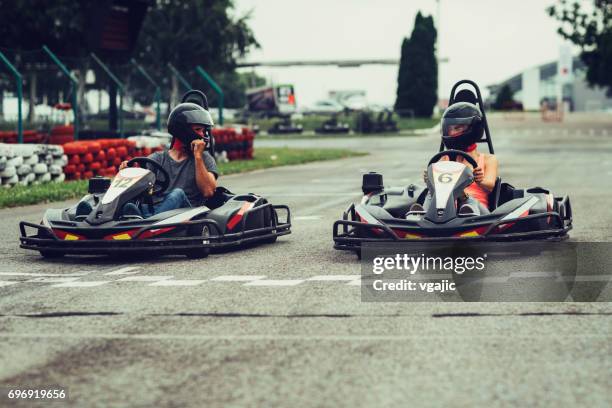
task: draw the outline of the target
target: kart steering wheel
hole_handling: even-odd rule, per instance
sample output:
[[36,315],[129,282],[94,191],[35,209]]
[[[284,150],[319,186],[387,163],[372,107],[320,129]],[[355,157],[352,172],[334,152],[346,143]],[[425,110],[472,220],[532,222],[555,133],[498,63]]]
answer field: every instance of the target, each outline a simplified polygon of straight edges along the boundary
[[443,156],[448,156],[450,160],[455,161],[458,156],[463,157],[474,169],[478,168],[478,163],[467,153],[459,150],[452,149],[448,150],[442,151],[432,157],[428,163],[428,167],[433,163],[438,162]]
[[[132,167],[136,164],[140,164],[142,168],[148,166],[146,165],[151,165],[157,173],[156,176],[155,186],[153,191],[153,195],[157,195],[162,193],[166,191],[169,186],[170,182],[170,177],[167,171],[157,162],[153,160],[146,157],[135,157],[127,162],[127,167]],[[160,182],[159,177],[160,172],[163,176],[162,180]]]

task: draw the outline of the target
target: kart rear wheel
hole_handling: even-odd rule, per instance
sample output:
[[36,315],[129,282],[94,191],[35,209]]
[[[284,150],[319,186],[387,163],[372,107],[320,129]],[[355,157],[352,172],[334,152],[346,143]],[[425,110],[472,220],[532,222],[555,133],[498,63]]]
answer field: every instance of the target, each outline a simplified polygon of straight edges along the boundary
[[193,235],[190,230],[190,236],[197,236],[201,237],[204,246],[200,248],[191,249],[185,252],[185,254],[188,258],[195,259],[199,259],[206,258],[210,252],[210,248],[207,244],[209,243],[209,238],[210,234],[208,226],[198,226],[198,231],[194,231]]
[[263,242],[267,244],[272,244],[276,242],[278,238],[279,237],[275,235],[275,236],[268,238],[266,238]]
[[65,254],[61,252],[57,252],[40,250],[40,255],[44,258],[51,259],[56,258],[60,258],[64,256]]

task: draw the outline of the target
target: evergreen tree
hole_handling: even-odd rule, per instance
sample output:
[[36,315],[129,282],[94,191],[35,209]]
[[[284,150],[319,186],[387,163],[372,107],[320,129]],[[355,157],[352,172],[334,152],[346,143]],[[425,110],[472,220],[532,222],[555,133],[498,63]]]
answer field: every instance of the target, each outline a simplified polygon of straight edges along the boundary
[[438,70],[435,49],[437,32],[431,16],[424,17],[420,12],[416,15],[414,27],[410,38],[404,38],[402,45],[398,79],[397,96],[395,104],[395,109],[400,116],[409,116],[413,114],[418,117],[430,117],[437,102],[437,80]]

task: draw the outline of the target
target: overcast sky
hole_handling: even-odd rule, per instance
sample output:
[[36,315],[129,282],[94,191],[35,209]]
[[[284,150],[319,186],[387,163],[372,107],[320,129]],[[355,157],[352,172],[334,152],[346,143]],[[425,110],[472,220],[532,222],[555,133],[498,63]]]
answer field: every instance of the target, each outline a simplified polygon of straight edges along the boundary
[[[436,0],[307,0],[236,0],[236,14],[252,13],[250,24],[262,48],[248,55],[248,60],[267,61],[367,58],[399,58],[402,39],[410,35],[417,10],[437,17]],[[439,46],[441,55],[450,60],[440,65],[441,92],[447,97],[453,82],[468,77],[483,86],[495,83],[530,67],[557,59],[562,39],[556,34],[557,22],[547,15],[545,9],[555,0],[440,0]],[[290,83],[295,85],[298,104],[307,105],[326,98],[329,90],[364,89],[371,103],[392,104],[395,98],[397,66],[363,66],[359,68],[315,67],[259,68],[255,71],[276,83]]]

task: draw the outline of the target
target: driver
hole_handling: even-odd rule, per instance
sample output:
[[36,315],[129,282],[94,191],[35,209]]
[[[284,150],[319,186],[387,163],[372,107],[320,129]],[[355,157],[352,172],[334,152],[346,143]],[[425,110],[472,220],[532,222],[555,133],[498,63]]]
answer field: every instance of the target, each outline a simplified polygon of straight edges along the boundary
[[[178,105],[171,111],[168,120],[168,131],[172,136],[170,149],[162,152],[156,152],[150,155],[149,159],[156,161],[169,175],[169,185],[161,201],[154,205],[144,205],[138,206],[131,202],[124,204],[121,215],[148,217],[162,212],[180,208],[185,208],[204,205],[206,199],[214,195],[217,185],[218,172],[215,160],[206,148],[211,139],[211,131],[214,124],[209,112],[198,104],[186,102]],[[76,210],[77,215],[85,215],[93,210],[89,203],[81,201]],[[118,170],[126,169],[128,161],[123,161]]]
[[[464,197],[460,198],[461,206],[458,213],[488,213],[489,204],[488,195],[494,188],[498,172],[498,159],[492,154],[482,153],[477,150],[477,143],[482,137],[484,131],[483,116],[477,105],[467,102],[457,102],[448,107],[443,114],[441,122],[442,141],[447,149],[461,150],[467,153],[475,160],[478,166],[475,170],[462,156],[457,156],[457,161],[473,169],[474,182],[464,190]],[[448,156],[444,156],[441,160],[449,160]]]
[[[218,171],[215,160],[206,148],[212,137],[211,132],[214,124],[210,113],[200,105],[194,103],[187,102],[178,104],[171,112],[168,119],[168,132],[173,136],[169,150],[152,154],[148,157],[157,162],[170,175],[170,182],[166,193],[161,202],[150,208],[147,204],[138,208],[135,204],[129,203],[124,206],[124,215],[138,215],[142,214],[145,218],[159,213],[173,209],[204,205],[206,199],[213,195],[217,186]],[[126,168],[127,162],[122,162],[120,169]]]

